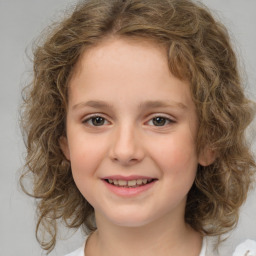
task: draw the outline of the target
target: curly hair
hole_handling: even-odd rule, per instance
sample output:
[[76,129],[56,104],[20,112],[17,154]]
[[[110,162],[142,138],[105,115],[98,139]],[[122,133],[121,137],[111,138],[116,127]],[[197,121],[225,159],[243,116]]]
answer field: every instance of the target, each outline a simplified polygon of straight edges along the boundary
[[[203,235],[222,235],[237,225],[239,208],[245,200],[254,177],[256,164],[245,137],[245,130],[253,119],[255,106],[244,94],[238,70],[237,60],[231,45],[228,33],[224,26],[215,20],[207,8],[201,4],[186,0],[90,0],[79,3],[71,14],[54,27],[41,44],[36,46],[34,53],[34,79],[23,91],[24,102],[21,117],[21,125],[27,149],[26,161],[20,181],[24,191],[37,199],[38,220],[36,229],[37,239],[45,250],[51,251],[55,247],[58,220],[62,220],[70,228],[84,227],[90,231],[95,230],[94,209],[79,192],[73,180],[70,164],[65,158],[60,148],[59,141],[61,136],[65,136],[65,120],[68,102],[68,86],[75,66],[81,54],[88,48],[100,43],[107,36],[131,37],[154,41],[167,47],[170,72],[178,78],[190,81],[191,94],[195,103],[199,122],[197,138],[197,147],[198,153],[207,146],[216,153],[216,160],[209,166],[199,166],[195,181],[188,195],[184,220]],[[32,192],[28,192],[24,184],[24,177],[32,174],[33,186]],[[39,237],[40,226],[51,235],[47,241]]]

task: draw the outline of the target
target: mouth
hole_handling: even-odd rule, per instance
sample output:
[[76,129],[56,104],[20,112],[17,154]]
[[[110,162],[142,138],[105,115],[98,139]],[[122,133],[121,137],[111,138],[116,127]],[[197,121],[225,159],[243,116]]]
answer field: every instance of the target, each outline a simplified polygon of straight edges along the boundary
[[119,179],[104,179],[107,183],[117,187],[132,188],[134,188],[144,186],[153,182],[157,180],[158,179],[148,179],[144,178],[142,179],[125,180]]
[[106,186],[111,192],[120,197],[127,198],[138,196],[142,194],[146,193],[146,191],[151,191],[151,189],[156,186],[154,186],[158,180],[158,179],[151,177],[142,176],[134,175],[127,176],[117,175],[112,175],[114,176],[103,177],[102,180],[105,184]]

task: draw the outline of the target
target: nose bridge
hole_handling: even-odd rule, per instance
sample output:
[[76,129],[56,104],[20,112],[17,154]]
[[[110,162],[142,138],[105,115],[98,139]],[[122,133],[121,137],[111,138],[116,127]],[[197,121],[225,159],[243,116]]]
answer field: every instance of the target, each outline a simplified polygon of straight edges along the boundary
[[112,148],[112,158],[116,161],[118,161],[123,164],[128,164],[140,161],[143,157],[143,149],[139,134],[139,130],[136,126],[132,124],[125,123],[118,126],[117,126],[115,130]]

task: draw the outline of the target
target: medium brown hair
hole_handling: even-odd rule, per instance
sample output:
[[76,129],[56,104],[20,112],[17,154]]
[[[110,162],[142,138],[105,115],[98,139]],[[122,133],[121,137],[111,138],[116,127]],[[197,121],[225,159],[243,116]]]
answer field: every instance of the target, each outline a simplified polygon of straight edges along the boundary
[[[71,173],[70,164],[65,158],[59,146],[59,139],[65,135],[65,120],[68,101],[68,87],[72,72],[80,56],[87,48],[99,43],[108,36],[143,38],[143,40],[152,40],[167,47],[170,72],[178,78],[190,81],[192,96],[196,106],[199,122],[197,141],[198,152],[207,147],[214,151],[217,157],[213,164],[205,167],[199,165],[195,181],[188,195],[185,219],[195,230],[205,235],[220,235],[230,230],[237,224],[239,208],[245,200],[255,171],[255,163],[245,139],[245,130],[253,118],[253,105],[244,95],[238,71],[237,60],[230,42],[229,36],[224,26],[215,20],[206,7],[188,0],[92,0],[81,2],[74,11],[50,32],[41,44],[37,46],[34,52],[34,75],[32,83],[24,89],[24,103],[22,111],[22,127],[27,149],[26,162],[21,180],[22,188],[26,190],[23,184],[24,178],[30,173],[33,178],[33,190],[29,194],[37,199],[38,221],[36,229],[38,239],[44,249],[51,251],[56,244],[57,220],[63,220],[69,228],[85,227],[90,230],[95,229],[93,208],[80,193],[75,184]],[[41,225],[50,235],[49,241],[43,241],[38,235]]]

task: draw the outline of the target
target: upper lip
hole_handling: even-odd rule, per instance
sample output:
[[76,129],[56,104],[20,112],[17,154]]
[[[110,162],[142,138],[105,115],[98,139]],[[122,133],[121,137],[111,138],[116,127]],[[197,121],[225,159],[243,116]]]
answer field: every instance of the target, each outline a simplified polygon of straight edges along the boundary
[[107,179],[116,180],[123,180],[127,181],[131,180],[146,179],[155,179],[157,178],[147,176],[133,175],[128,176],[116,175],[110,175],[112,176],[107,176],[102,178],[102,179],[107,180]]

